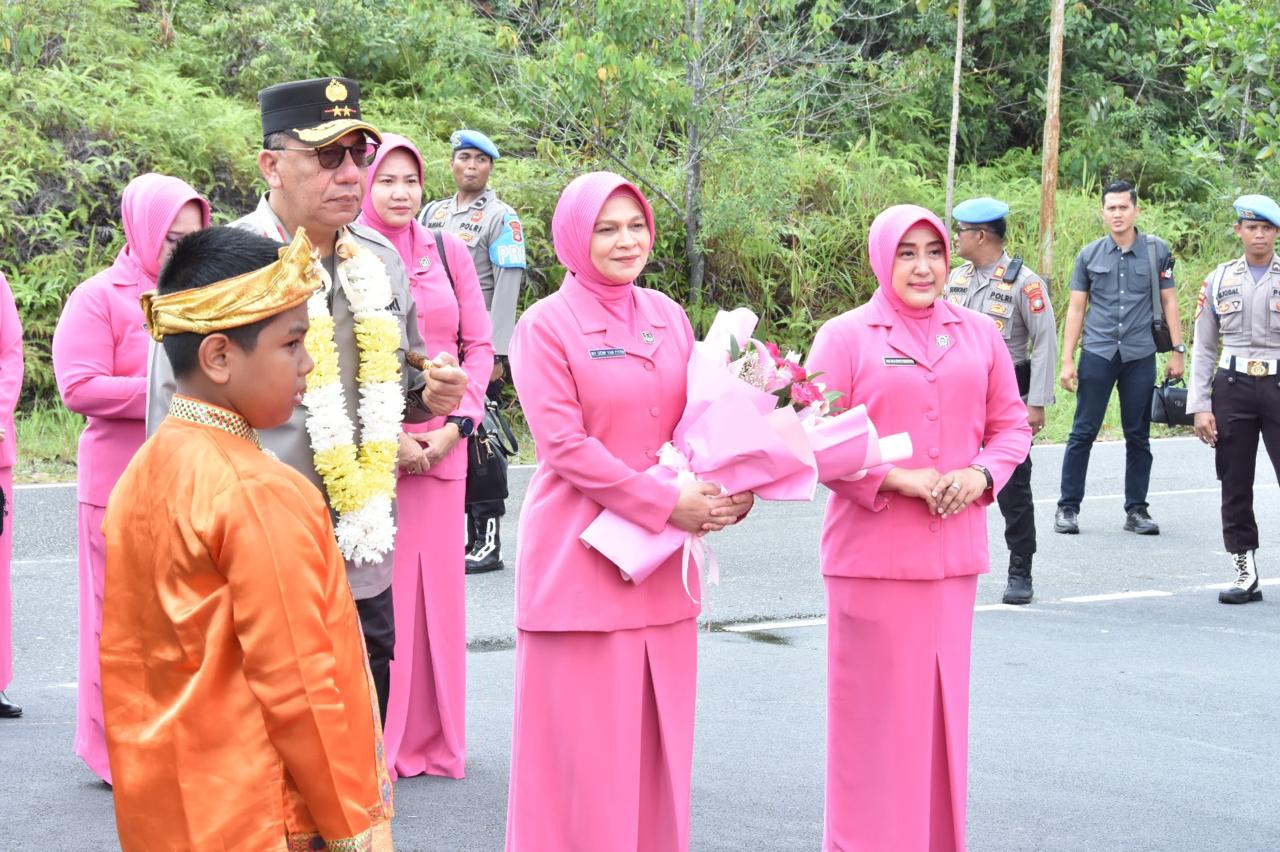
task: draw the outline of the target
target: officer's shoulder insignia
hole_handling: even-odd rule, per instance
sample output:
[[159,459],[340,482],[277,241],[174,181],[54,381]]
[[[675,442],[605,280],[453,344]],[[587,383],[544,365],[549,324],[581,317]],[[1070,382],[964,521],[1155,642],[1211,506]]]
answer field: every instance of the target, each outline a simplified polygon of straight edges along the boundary
[[434,220],[444,220],[447,216],[447,206],[442,204],[433,213],[431,218]]
[[476,209],[471,213],[470,217],[470,221],[474,223],[480,223],[484,218],[484,211],[481,209]]
[[994,270],[992,274],[992,278],[1002,278],[1006,269],[1005,265],[998,265]]
[[525,247],[523,239],[523,227],[518,217],[512,210],[503,215],[502,229],[498,237],[489,246],[490,261],[496,266],[502,268],[517,268],[524,269],[526,265]]
[[1037,278],[1028,281],[1023,287],[1023,292],[1027,298],[1030,307],[1033,313],[1041,313],[1047,308],[1047,301],[1042,288],[1041,281]]

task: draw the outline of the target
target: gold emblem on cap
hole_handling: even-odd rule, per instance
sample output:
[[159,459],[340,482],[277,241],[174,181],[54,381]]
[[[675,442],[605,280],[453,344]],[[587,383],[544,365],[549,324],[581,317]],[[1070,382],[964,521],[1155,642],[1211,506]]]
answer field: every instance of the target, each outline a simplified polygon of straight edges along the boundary
[[330,80],[325,89],[325,95],[330,101],[334,102],[345,101],[348,96],[348,91],[345,85],[335,78]]

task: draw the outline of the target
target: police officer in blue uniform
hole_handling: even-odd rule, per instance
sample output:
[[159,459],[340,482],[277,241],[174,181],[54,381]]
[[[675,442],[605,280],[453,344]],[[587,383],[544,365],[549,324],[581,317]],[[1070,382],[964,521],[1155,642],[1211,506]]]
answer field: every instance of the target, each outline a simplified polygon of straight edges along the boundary
[[[955,252],[967,261],[950,273],[946,296],[950,302],[981,312],[994,322],[1008,347],[1033,434],[1044,428],[1046,406],[1054,403],[1057,333],[1053,310],[1042,280],[1017,258],[1011,258],[1004,248],[1009,206],[996,199],[985,197],[966,200],[954,207]],[[1002,599],[1007,604],[1029,604],[1033,596],[1032,564],[1037,545],[1031,479],[1032,460],[1029,453],[996,497],[1005,522],[1005,538],[1009,553],[1008,583]]]
[[[495,368],[486,392],[491,405],[497,405],[505,382],[508,348],[514,328],[520,291],[526,266],[523,225],[513,208],[500,200],[488,183],[494,163],[501,157],[493,140],[477,130],[461,129],[450,137],[452,152],[450,165],[457,191],[454,196],[428,203],[419,217],[425,227],[442,229],[459,237],[470,250],[492,324],[492,340],[495,350]],[[506,512],[503,500],[482,500],[468,503],[468,543],[464,569],[470,574],[501,570],[500,519]]]
[[1221,518],[1224,542],[1234,576],[1231,587],[1219,594],[1221,604],[1243,604],[1262,600],[1256,557],[1260,537],[1252,503],[1259,436],[1280,479],[1280,259],[1274,250],[1280,227],[1280,204],[1263,195],[1246,195],[1235,200],[1236,232],[1244,244],[1244,255],[1217,267],[1203,282],[1196,309],[1191,382],[1187,410],[1194,413],[1196,435],[1215,450],[1215,463],[1221,486]]

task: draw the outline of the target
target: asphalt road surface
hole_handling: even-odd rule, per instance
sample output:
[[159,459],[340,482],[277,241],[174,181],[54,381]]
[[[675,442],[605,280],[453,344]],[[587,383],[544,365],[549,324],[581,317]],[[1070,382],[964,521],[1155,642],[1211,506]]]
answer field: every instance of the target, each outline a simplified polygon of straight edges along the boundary
[[[1261,567],[1267,601],[1243,607],[1220,606],[1215,594],[1231,577],[1220,539],[1218,491],[1210,451],[1189,438],[1156,442],[1150,500],[1163,534],[1141,538],[1122,531],[1123,446],[1097,445],[1078,537],[1051,533],[1061,447],[1036,447],[1034,480],[1040,541],[1035,570],[1036,601],[1023,609],[1000,606],[1005,558],[999,513],[990,509],[993,574],[980,580],[974,635],[968,844],[974,851],[1280,850],[1280,492],[1265,456],[1260,457],[1256,512],[1262,525]],[[694,850],[817,850],[821,841],[824,735],[825,628],[817,546],[822,497],[813,504],[761,504],[744,525],[713,539],[724,579],[705,596],[693,789]],[[74,488],[30,487],[16,493],[13,586],[17,675],[8,695],[26,708],[22,720],[0,722],[0,850],[115,850],[111,794],[73,755],[76,636]],[[502,849],[513,677],[512,570],[469,578],[469,762],[467,779],[406,778],[397,784],[397,849],[456,852]],[[513,555],[517,504],[529,471],[520,471],[505,531],[507,555]]]

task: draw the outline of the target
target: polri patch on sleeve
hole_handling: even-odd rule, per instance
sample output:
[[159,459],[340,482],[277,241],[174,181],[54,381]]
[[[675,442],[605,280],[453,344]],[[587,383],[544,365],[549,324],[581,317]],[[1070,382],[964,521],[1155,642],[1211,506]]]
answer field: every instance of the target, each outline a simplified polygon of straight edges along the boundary
[[498,238],[489,246],[489,256],[493,265],[503,268],[526,268],[526,260],[522,224],[514,212],[504,214],[502,230]]
[[912,366],[916,365],[915,359],[908,357],[898,357],[884,356],[883,361],[886,366],[892,366],[896,367],[903,366]]
[[1046,307],[1046,301],[1044,297],[1040,282],[1038,280],[1030,282],[1022,289],[1027,298],[1032,312],[1037,314],[1043,312]]
[[594,360],[605,359],[622,358],[626,356],[625,350],[621,348],[604,348],[600,349],[593,349],[589,350],[590,358]]

